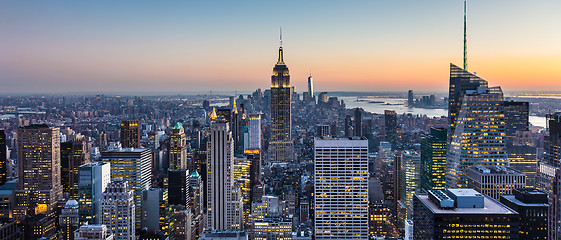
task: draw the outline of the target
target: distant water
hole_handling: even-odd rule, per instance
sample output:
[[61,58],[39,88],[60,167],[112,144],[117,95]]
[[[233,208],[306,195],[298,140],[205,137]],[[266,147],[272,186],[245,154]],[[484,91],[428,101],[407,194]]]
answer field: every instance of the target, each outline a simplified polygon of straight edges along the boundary
[[[368,96],[367,98],[363,97],[358,98],[362,101],[356,101],[358,97],[354,96],[355,97],[338,97],[344,101],[347,108],[354,108],[358,107],[363,109],[369,112],[379,114],[384,114],[384,110],[394,110],[397,114],[410,113],[414,115],[425,115],[429,117],[439,117],[448,115],[448,111],[445,109],[436,109],[414,108],[410,108],[404,105],[407,100],[408,99],[396,97]],[[546,122],[545,117],[531,116],[530,115],[529,120],[532,125],[540,127],[546,127]]]

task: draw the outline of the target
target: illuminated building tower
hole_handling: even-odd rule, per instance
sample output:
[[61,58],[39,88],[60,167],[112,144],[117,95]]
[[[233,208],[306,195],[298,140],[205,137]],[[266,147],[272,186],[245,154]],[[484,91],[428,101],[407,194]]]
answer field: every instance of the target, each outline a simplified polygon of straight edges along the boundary
[[173,218],[174,212],[168,201],[168,189],[149,189],[142,192],[142,228],[147,230],[149,232],[158,232],[168,237],[172,235],[175,228]]
[[132,190],[129,190],[129,186],[127,181],[119,180],[113,180],[107,187],[103,194],[103,198],[101,202],[102,208],[102,224],[107,226],[108,230],[113,234],[115,240],[135,240],[135,207],[134,194]]
[[400,178],[400,198],[407,206],[411,206],[411,201],[414,194],[416,190],[420,188],[420,162],[421,157],[418,153],[409,151],[404,151],[402,155],[401,163]]
[[59,219],[59,225],[62,229],[63,239],[66,240],[70,240],[74,239],[74,231],[80,226],[79,221],[79,209],[78,202],[73,199],[69,199],[66,203],[60,214]]
[[170,133],[168,153],[169,169],[187,169],[187,140],[185,132],[183,127],[181,123],[177,123],[174,127],[171,134]]
[[251,211],[251,193],[252,189],[251,182],[251,173],[252,159],[245,158],[240,158],[236,157],[234,160],[234,182],[236,187],[240,189],[241,194],[242,198],[244,214],[243,219],[244,217],[244,223],[248,223],[247,218]]
[[445,190],[445,184],[446,162],[447,130],[444,128],[433,128],[430,129],[430,134],[423,134],[421,137],[421,188],[425,190]]
[[203,182],[201,177],[197,171],[193,171],[190,175],[189,180],[189,186],[190,194],[189,203],[189,207],[192,211],[195,217],[203,212],[204,205],[203,196],[204,189]]
[[207,207],[207,227],[215,229],[240,229],[242,222],[242,201],[239,191],[234,184],[234,152],[232,135],[228,121],[218,119],[211,123],[208,142],[207,169]]
[[360,109],[359,108],[355,108],[354,113],[354,136],[357,136],[361,137],[362,135],[362,113]]
[[313,79],[311,73],[310,76],[308,78],[308,94],[310,98],[310,100],[314,100],[315,102],[315,98],[313,88]]
[[293,152],[293,144],[291,134],[292,125],[291,120],[291,91],[289,71],[284,62],[283,56],[282,39],[282,34],[281,37],[281,45],[279,49],[279,54],[278,61],[273,70],[273,74],[271,78],[271,111],[270,115],[271,119],[271,134],[269,144],[269,161],[272,163],[285,163],[292,162],[294,157]]
[[193,238],[192,220],[193,216],[189,208],[186,208],[182,206],[173,206],[173,214],[174,226],[175,228],[172,235],[169,239],[174,239],[176,240],[183,239],[189,240],[198,238]]
[[385,110],[384,112],[385,126],[385,140],[390,143],[394,149],[397,144],[397,115],[395,111],[391,110]]
[[101,224],[101,201],[103,197],[103,193],[111,180],[111,170],[110,163],[102,162],[92,162],[87,164],[80,166],[78,170],[78,200],[79,206],[80,224],[82,225],[88,222],[88,224]]
[[412,107],[414,104],[414,95],[413,90],[409,90],[408,93],[408,101],[407,105],[410,107]]
[[242,152],[240,147],[241,143],[240,141],[241,139],[241,134],[240,117],[238,111],[237,105],[235,99],[233,102],[232,111],[231,113],[232,115],[231,123],[231,127],[233,142],[235,154],[238,155]]
[[127,184],[134,193],[134,205],[136,206],[135,215],[136,227],[140,229],[141,221],[142,191],[150,188],[151,174],[151,150],[144,148],[125,148],[102,152],[100,160],[111,163],[111,180],[123,179],[129,183]]
[[537,187],[537,171],[538,167],[537,152],[537,148],[533,146],[523,145],[521,146],[515,145],[511,146],[508,146],[507,149],[509,163],[509,167],[513,169],[521,172],[526,175],[526,187]]
[[50,217],[43,214],[36,214],[38,215],[32,214],[24,216],[21,220],[19,226],[23,234],[23,239],[27,240],[28,239],[46,239],[51,240],[58,239],[58,230],[56,226],[56,221],[54,217]]
[[315,233],[316,239],[368,239],[368,141],[361,139],[325,139],[315,138],[314,142],[315,152],[315,189],[314,193],[315,225]]
[[78,167],[82,165],[90,162],[90,153],[88,144],[85,137],[81,135],[77,135],[75,139],[69,142],[61,143],[61,179],[63,187],[63,191],[69,194],[69,198],[78,199]]
[[504,101],[504,111],[506,127],[505,129],[506,137],[507,144],[512,144],[516,136],[517,131],[529,131],[529,102],[524,102]]
[[168,185],[169,205],[181,205],[188,208],[189,198],[189,171],[182,169],[170,169],[168,172]]
[[547,194],[536,189],[532,188],[520,188],[513,190],[513,195],[505,195],[501,196],[500,202],[519,213],[520,221],[520,227],[519,231],[520,235],[520,239],[537,240],[543,240],[548,239],[548,212],[549,204]]
[[450,79],[448,103],[448,116],[450,128],[449,129],[448,137],[452,137],[452,133],[453,134],[456,128],[456,120],[460,111],[464,97],[467,91],[475,91],[479,88],[487,88],[488,82],[475,75],[453,64],[450,64]]
[[6,183],[7,179],[8,172],[7,159],[7,151],[5,129],[0,129],[0,186],[4,185]]
[[453,133],[450,144],[448,148],[446,184],[448,188],[460,188],[467,187],[467,169],[472,166],[477,165],[508,165],[508,160],[506,151],[505,134],[505,126],[503,108],[503,97],[502,90],[498,87],[493,88],[480,88],[476,91],[467,91],[462,101],[461,109],[457,118],[455,131]]
[[261,150],[261,114],[250,114],[249,117],[249,140],[248,149],[256,150],[255,149]]
[[369,236],[394,236],[399,235],[395,226],[391,221],[391,215],[389,207],[385,204],[377,203],[369,203]]
[[54,209],[58,201],[62,198],[63,190],[61,183],[60,150],[60,135],[59,128],[49,127],[44,124],[19,127],[17,133],[18,157],[17,161],[18,165],[18,185],[15,193],[17,206],[14,210],[14,215],[17,220],[26,215],[33,214],[29,210],[31,205],[35,206],[34,212],[37,214],[44,213],[49,216],[54,215]]
[[139,148],[140,146],[141,134],[141,128],[140,124],[138,120],[125,120],[121,121],[121,131],[120,136],[121,144],[123,148]]
[[468,187],[487,195],[499,201],[502,195],[512,195],[514,189],[526,187],[526,175],[522,173],[504,166],[474,166],[469,168],[467,173],[468,181]]
[[495,200],[472,189],[449,189],[445,192],[441,190],[429,190],[428,194],[424,193],[415,193],[413,201],[414,207],[413,224],[414,228],[413,232],[415,240],[460,239],[519,239],[519,214]]

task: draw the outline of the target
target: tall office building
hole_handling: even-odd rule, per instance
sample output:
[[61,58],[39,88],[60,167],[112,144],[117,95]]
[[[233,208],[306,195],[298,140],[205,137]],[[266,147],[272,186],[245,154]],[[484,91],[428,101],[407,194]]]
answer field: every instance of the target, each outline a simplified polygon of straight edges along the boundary
[[315,233],[316,239],[368,239],[368,141],[361,139],[327,139],[315,138],[314,142],[315,154],[315,188],[314,192],[315,202]]
[[248,216],[251,212],[251,201],[252,183],[251,174],[252,160],[245,157],[236,157],[234,160],[234,182],[236,187],[239,188],[242,198],[244,215],[243,216],[244,222],[247,223]]
[[170,169],[168,172],[168,185],[169,205],[181,205],[188,208],[189,198],[189,177],[190,175],[188,170],[184,169]]
[[101,202],[102,208],[102,222],[114,236],[114,240],[135,240],[135,206],[134,193],[129,187],[128,182],[119,179],[117,180],[113,180],[107,187],[103,194],[103,198]]
[[138,120],[125,120],[121,121],[121,129],[120,136],[121,144],[123,148],[139,148],[140,146],[141,134],[141,128],[140,124]]
[[308,94],[310,98],[310,100],[316,101],[315,100],[315,99],[313,87],[313,79],[311,73],[310,76],[308,78]]
[[110,163],[104,162],[92,162],[87,164],[83,165],[78,168],[78,197],[80,221],[81,225],[86,223],[91,224],[101,224],[101,201],[103,197],[103,193],[111,180],[111,170]]
[[526,187],[537,187],[537,173],[538,165],[537,152],[537,148],[533,146],[524,145],[520,146],[514,145],[508,145],[507,150],[509,163],[509,167],[513,169],[521,172],[526,175]]
[[127,184],[134,193],[134,201],[136,209],[135,212],[136,227],[140,229],[141,221],[142,191],[150,188],[151,180],[151,150],[146,148],[121,148],[123,149],[118,149],[102,152],[101,157],[101,161],[109,162],[111,166],[111,180],[123,179],[129,183]]
[[8,170],[7,161],[8,158],[7,153],[6,138],[5,131],[4,129],[0,129],[0,186],[4,185],[7,181]]
[[[18,220],[26,215],[35,213],[36,214],[44,213],[52,217],[57,202],[62,198],[63,190],[61,183],[60,146],[60,128],[50,127],[44,124],[37,124],[18,128],[17,135],[18,157],[17,155],[18,171],[18,185],[15,193],[17,206],[14,210],[14,217]],[[34,206],[35,210],[29,207]],[[34,212],[28,212],[29,209]]]
[[430,134],[423,134],[421,137],[421,167],[420,171],[421,183],[421,188],[425,190],[445,190],[446,159],[447,133],[447,129],[443,128],[436,128],[434,127],[430,129]]
[[506,127],[505,129],[506,137],[507,144],[512,144],[516,136],[517,131],[529,131],[529,102],[524,102],[504,101],[504,111]]
[[521,188],[517,189],[514,189],[512,195],[504,195],[500,197],[500,202],[510,208],[519,213],[520,223],[519,234],[520,232],[520,239],[537,240],[546,240],[548,236],[548,211],[549,205],[547,194],[536,189],[532,188]]
[[198,172],[197,171],[193,171],[190,175],[189,180],[189,186],[190,194],[189,203],[189,207],[192,211],[194,216],[196,216],[203,213],[204,203],[203,194],[204,188],[202,178]]
[[414,94],[413,90],[409,90],[408,93],[408,100],[407,104],[410,108],[411,107],[414,105]]
[[413,217],[414,240],[458,239],[519,239],[519,217],[518,213],[500,203],[499,202],[472,189],[449,189],[445,192],[441,190],[429,190],[428,194],[424,193],[415,193],[413,202],[415,211]]
[[78,178],[79,176],[78,171],[78,167],[82,165],[90,162],[90,152],[87,140],[83,135],[77,135],[72,141],[61,143],[61,179],[63,187],[63,192],[68,193],[69,198],[78,199]]
[[354,136],[357,136],[362,137],[362,113],[360,109],[359,108],[355,108],[354,113]]
[[232,135],[228,122],[221,120],[211,122],[208,142],[207,169],[207,213],[207,227],[215,229],[240,229],[242,222],[241,215],[242,207],[242,201],[239,191],[234,184],[234,153]]
[[456,121],[458,117],[462,104],[465,95],[467,91],[475,91],[479,88],[488,88],[488,83],[484,80],[477,76],[453,64],[450,64],[450,78],[448,104],[448,108],[449,132],[448,137],[451,137],[454,132],[456,128]]
[[344,131],[345,137],[352,137],[353,133],[352,132],[352,121],[350,115],[346,115],[345,120],[344,127]]
[[411,206],[411,201],[416,190],[420,188],[420,165],[421,157],[418,153],[410,151],[404,151],[402,154],[400,176],[400,198],[407,206]]
[[448,188],[460,188],[467,187],[467,180],[466,176],[468,168],[475,165],[508,165],[508,160],[506,151],[505,134],[505,126],[503,108],[503,97],[502,90],[498,87],[492,88],[480,88],[476,91],[467,91],[463,98],[461,106],[456,122],[456,127],[451,137],[451,141],[448,150],[446,183]]
[[158,232],[166,236],[170,237],[175,229],[173,218],[174,212],[168,201],[168,190],[166,189],[153,188],[153,189],[144,190],[142,193],[142,228],[147,230],[149,232]]
[[283,56],[282,39],[281,40],[281,45],[279,49],[279,55],[278,60],[273,70],[273,74],[271,78],[271,111],[270,115],[271,119],[271,132],[269,144],[269,152],[268,156],[271,163],[283,163],[292,162],[294,157],[293,152],[293,144],[291,134],[292,125],[291,118],[291,91],[289,71],[284,62]]
[[77,201],[73,199],[69,199],[66,203],[59,216],[59,225],[62,230],[62,235],[64,240],[70,240],[74,239],[74,231],[80,226],[79,221],[79,206]]
[[261,148],[261,114],[250,114],[249,117],[249,140],[248,149],[252,149],[253,150],[257,149],[260,150]]
[[385,110],[384,112],[385,124],[385,139],[386,141],[391,143],[392,147],[396,148],[395,147],[397,144],[397,137],[398,139],[397,132],[397,115],[395,111],[391,110]]
[[504,166],[474,166],[469,168],[467,173],[468,181],[468,187],[493,198],[498,201],[502,195],[512,195],[514,189],[526,187],[526,175],[520,172]]
[[169,169],[187,169],[187,140],[185,132],[183,127],[181,123],[177,123],[172,130],[169,140],[168,157],[169,165]]

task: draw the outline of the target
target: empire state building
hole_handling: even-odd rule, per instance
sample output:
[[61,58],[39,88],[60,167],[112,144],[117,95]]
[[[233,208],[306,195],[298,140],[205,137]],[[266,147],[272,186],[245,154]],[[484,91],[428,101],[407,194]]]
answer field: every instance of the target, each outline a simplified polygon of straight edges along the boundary
[[293,150],[293,144],[291,136],[291,91],[289,71],[283,60],[282,37],[281,39],[281,45],[279,49],[279,54],[278,61],[273,69],[273,74],[271,78],[271,129],[271,136],[269,144],[269,150],[268,155],[270,163],[285,163],[292,162],[294,157]]

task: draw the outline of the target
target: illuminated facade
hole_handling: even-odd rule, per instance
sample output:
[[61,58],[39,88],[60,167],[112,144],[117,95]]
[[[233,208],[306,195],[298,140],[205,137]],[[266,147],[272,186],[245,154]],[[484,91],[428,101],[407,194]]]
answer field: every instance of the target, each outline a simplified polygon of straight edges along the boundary
[[428,194],[422,193],[415,193],[413,202],[415,211],[413,217],[413,234],[415,240],[459,239],[519,239],[519,226],[518,213],[487,196],[480,194],[472,189],[450,189],[445,192],[440,190],[431,190]]
[[402,154],[400,174],[400,198],[407,206],[411,206],[411,201],[414,194],[416,190],[420,188],[420,162],[421,157],[418,153],[409,151],[404,151]]
[[173,216],[174,212],[168,201],[168,189],[161,189],[150,189],[142,191],[142,228],[146,228],[148,232],[153,232],[157,231],[161,234],[170,237],[175,229],[174,223],[175,224]]
[[452,188],[458,188],[467,187],[467,169],[472,166],[477,165],[508,165],[508,160],[506,149],[505,126],[503,108],[503,97],[502,90],[498,87],[493,88],[480,88],[476,91],[467,91],[462,101],[461,109],[457,118],[457,124],[452,136],[450,144],[448,148],[448,156],[446,180],[447,187]]
[[[54,215],[54,209],[58,201],[62,199],[63,189],[61,182],[60,147],[60,129],[42,124],[37,125],[31,125],[18,128],[17,135],[17,140],[18,152],[17,156],[18,170],[18,185],[15,193],[17,206],[14,210],[14,217],[18,220],[26,215],[33,214],[27,210],[34,211],[36,214],[43,213],[50,216]],[[35,209],[30,209],[30,206],[35,206]]]
[[474,166],[469,168],[467,173],[468,181],[468,187],[487,195],[499,201],[502,195],[512,195],[514,189],[526,187],[526,175],[520,172],[504,166]]
[[283,221],[272,219],[269,220],[254,222],[252,226],[251,233],[252,239],[257,240],[292,240],[292,221]]
[[103,193],[111,180],[111,172],[110,163],[102,162],[97,162],[93,162],[80,166],[78,170],[78,198],[79,206],[80,224],[83,225],[86,221],[89,224],[101,224],[101,202],[103,195]]
[[391,216],[390,209],[386,204],[378,203],[375,204],[370,202],[369,207],[369,236],[377,237],[388,236],[399,236],[399,232],[395,226],[392,222]]
[[139,148],[140,146],[141,134],[141,128],[140,124],[138,120],[125,120],[121,122],[121,130],[120,134],[121,144],[123,148]]
[[251,193],[252,189],[251,182],[251,175],[252,159],[244,158],[234,158],[234,178],[235,186],[240,189],[243,205],[243,215],[244,223],[248,223],[248,217],[251,212]]
[[177,123],[172,130],[172,132],[169,138],[168,158],[169,164],[169,169],[187,169],[187,139],[184,130],[183,126],[179,123]]
[[136,227],[140,229],[141,223],[142,190],[149,189],[151,180],[151,150],[144,148],[124,148],[103,152],[102,153],[100,161],[109,162],[111,166],[111,180],[123,179],[128,182],[130,189],[134,191],[134,199],[136,208],[135,213]]
[[314,142],[315,154],[315,189],[314,193],[315,225],[315,233],[316,239],[368,239],[368,141],[359,138],[353,139],[325,139],[315,138]]
[[261,148],[261,114],[250,114],[249,117],[249,131],[248,129],[249,137],[248,149],[254,150],[256,149],[260,150]]
[[107,226],[103,225],[82,225],[74,234],[74,240],[113,240],[114,238],[113,236],[107,228]]
[[446,158],[447,134],[447,130],[444,128],[430,128],[430,134],[425,134],[421,136],[421,170],[420,174],[421,180],[421,188],[425,190],[441,190],[445,189]]
[[514,190],[512,195],[505,195],[501,196],[500,202],[519,213],[520,221],[520,227],[519,231],[520,235],[520,239],[537,240],[544,240],[548,239],[548,209],[550,205],[548,201],[548,198],[546,193],[539,191],[533,188],[520,188]]
[[102,208],[102,222],[114,236],[114,240],[135,240],[135,207],[134,194],[132,190],[129,190],[129,186],[127,181],[119,180],[113,180],[107,187],[103,194],[103,198],[101,202]]
[[88,144],[85,137],[82,135],[77,135],[72,141],[61,143],[61,179],[63,187],[63,191],[69,194],[69,198],[78,199],[78,167],[82,165],[90,162],[90,153]]
[[70,240],[74,239],[74,231],[80,226],[79,221],[79,208],[78,203],[75,199],[71,199],[66,202],[64,207],[61,211],[59,218],[59,225],[62,230],[63,240]]
[[292,162],[294,157],[293,152],[293,144],[291,134],[292,125],[291,118],[291,91],[289,71],[283,60],[283,49],[281,45],[279,49],[279,54],[278,61],[273,70],[273,74],[271,78],[271,110],[270,114],[271,120],[271,134],[269,144],[269,154],[268,158],[271,163],[283,163]]
[[223,120],[216,120],[211,123],[207,151],[208,149],[207,162],[207,214],[207,228],[226,230],[224,229],[239,229],[242,225],[242,200],[239,188],[236,188],[234,184],[234,149],[232,135],[229,123]]

